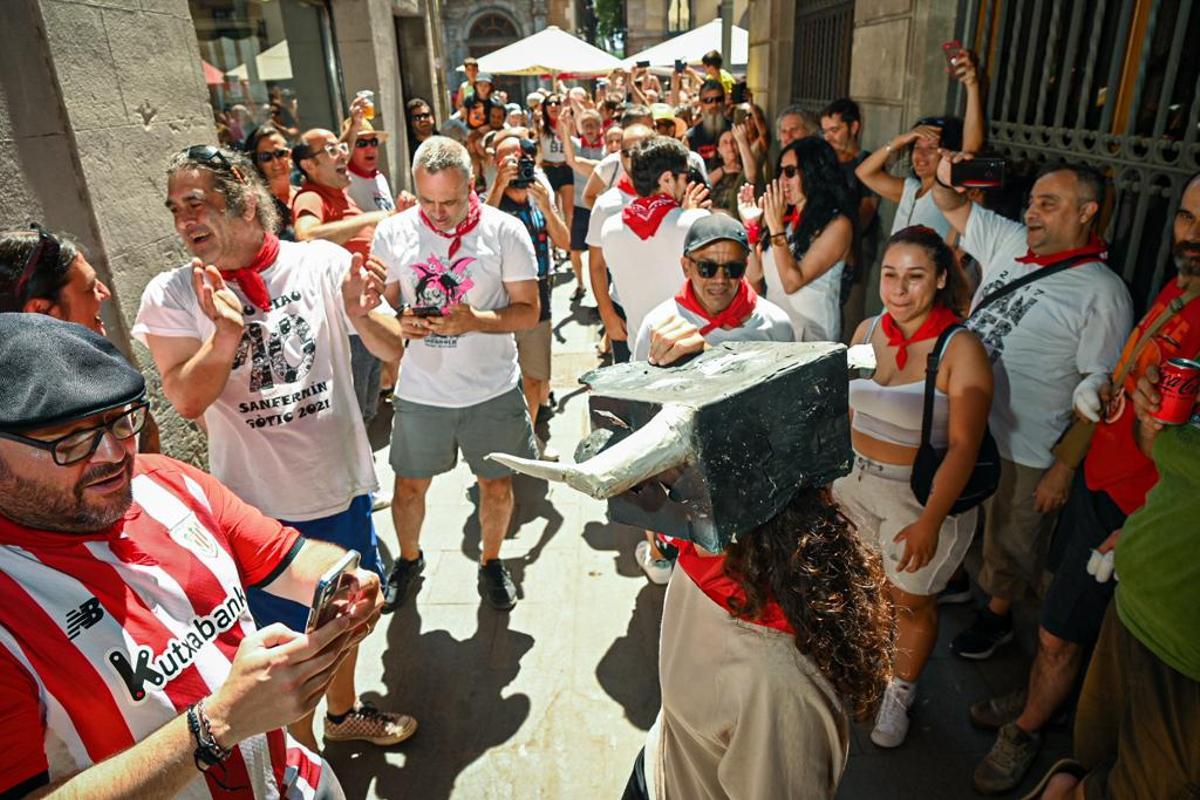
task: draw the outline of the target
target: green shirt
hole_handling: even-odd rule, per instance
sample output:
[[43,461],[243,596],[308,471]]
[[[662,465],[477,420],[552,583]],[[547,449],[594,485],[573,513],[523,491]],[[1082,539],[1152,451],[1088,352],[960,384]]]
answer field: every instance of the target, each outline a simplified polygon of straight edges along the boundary
[[1116,600],[1119,617],[1131,633],[1166,664],[1194,681],[1200,681],[1200,429],[1190,424],[1165,429],[1156,436],[1152,452],[1160,481],[1148,492],[1145,505],[1128,517],[1117,544],[1114,568],[1119,577]]

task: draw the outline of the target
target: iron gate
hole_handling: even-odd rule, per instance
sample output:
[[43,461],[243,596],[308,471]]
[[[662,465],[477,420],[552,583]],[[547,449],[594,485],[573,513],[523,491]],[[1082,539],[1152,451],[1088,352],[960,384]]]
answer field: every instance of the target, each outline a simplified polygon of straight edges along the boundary
[[[979,54],[989,76],[987,107],[990,146],[1011,159],[1040,163],[1063,161],[1087,163],[1110,176],[1111,184],[1102,234],[1111,244],[1110,263],[1130,284],[1136,303],[1143,308],[1176,269],[1169,256],[1174,218],[1184,183],[1200,169],[1200,146],[1197,141],[1200,107],[1200,44],[1193,33],[1200,29],[1200,11],[1193,0],[963,0],[959,37]],[[961,108],[962,88],[950,102]]]
[[796,0],[792,102],[816,114],[834,99],[848,96],[853,32],[854,0]]

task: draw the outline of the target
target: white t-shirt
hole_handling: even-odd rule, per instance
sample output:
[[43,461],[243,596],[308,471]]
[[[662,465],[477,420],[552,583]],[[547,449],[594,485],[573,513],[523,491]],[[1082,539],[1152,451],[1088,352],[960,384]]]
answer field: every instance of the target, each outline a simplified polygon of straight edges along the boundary
[[[606,188],[612,188],[623,177],[624,173],[620,159],[621,155],[619,151],[605,156],[595,168]],[[706,185],[708,181],[708,171],[701,156],[697,152],[688,149],[688,161],[689,167],[697,170],[704,178]]]
[[621,304],[626,313],[627,331],[640,331],[645,316],[660,303],[674,297],[683,279],[681,260],[685,238],[692,224],[710,213],[703,209],[685,210],[676,207],[665,215],[654,235],[644,241],[626,226],[621,214],[611,214],[601,228],[601,245],[607,266],[620,297]]
[[841,280],[845,261],[840,260],[818,278],[790,294],[785,292],[772,250],[769,246],[762,255],[762,262],[767,298],[783,309],[791,320],[797,341],[841,341],[841,306],[840,302]]
[[566,156],[564,143],[558,135],[555,133],[551,135],[546,134],[540,135],[540,153],[543,163],[547,165],[557,165],[566,163]]
[[[529,234],[518,218],[485,204],[477,227],[463,237],[453,260],[448,255],[452,240],[439,236],[421,221],[417,206],[379,223],[371,250],[388,268],[387,283],[399,283],[401,301],[408,305],[446,308],[464,300],[477,310],[495,310],[511,305],[506,283],[537,280],[536,260]],[[408,401],[439,407],[460,408],[482,403],[515,388],[520,375],[513,333],[486,333],[474,331],[457,336],[434,335],[409,341],[394,394]]]
[[[1030,467],[1045,468],[1054,462],[1050,449],[1070,423],[1073,391],[1084,374],[1112,372],[1133,322],[1130,294],[1119,276],[1101,262],[1087,262],[1035,282],[1005,296],[969,318],[966,324],[979,336],[993,363],[995,386],[989,422],[1002,457]],[[981,264],[984,275],[972,306],[995,290],[1040,267],[1014,261],[1028,252],[1025,226],[975,205],[971,209],[961,246]]]
[[904,186],[891,229],[892,234],[909,226],[922,225],[935,230],[944,241],[951,229],[951,225],[935,204],[932,191],[928,191],[918,199],[917,195],[922,183],[914,178],[904,178]]
[[383,172],[377,172],[372,178],[365,178],[349,171],[350,184],[347,188],[347,192],[355,204],[364,212],[371,212],[381,210],[390,211],[394,209],[395,205],[388,181]]
[[[340,286],[350,262],[350,252],[330,242],[284,243],[275,264],[261,273],[272,301],[267,313],[249,303],[235,281],[227,284],[243,302],[245,328],[232,371],[218,399],[202,415],[208,435],[211,473],[247,502],[274,518],[305,522],[342,512],[355,497],[377,489],[371,452],[354,392],[348,331],[351,327],[343,308]],[[207,341],[216,328],[200,307],[192,285],[192,267],[188,265],[155,276],[145,288],[132,334],[145,345],[148,335]]]
[[[730,329],[716,328],[704,335],[704,340],[711,346],[730,341],[766,341],[791,342],[795,340],[793,328],[785,312],[777,306],[764,298],[759,297],[751,314],[739,327]],[[699,328],[703,328],[708,322],[705,318],[684,307],[674,297],[662,303],[647,314],[637,335],[633,350],[632,360],[647,360],[650,346],[651,330],[672,316],[678,316]]]
[[[619,213],[636,196],[627,194],[614,186],[598,196],[596,201],[591,210],[585,242],[589,247],[601,247],[600,235],[604,222],[612,216]],[[616,303],[620,303],[619,295],[614,282],[609,281],[609,297]]]

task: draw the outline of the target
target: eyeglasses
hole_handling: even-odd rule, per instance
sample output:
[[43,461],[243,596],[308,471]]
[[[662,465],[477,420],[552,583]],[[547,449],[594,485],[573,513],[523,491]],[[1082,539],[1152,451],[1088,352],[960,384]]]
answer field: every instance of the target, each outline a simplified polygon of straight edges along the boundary
[[355,141],[355,147],[358,149],[363,149],[369,147],[379,147],[379,138],[373,137],[371,138],[360,138]]
[[795,178],[799,173],[799,167],[796,165],[782,165],[779,170],[783,176],[789,179]]
[[342,155],[348,155],[349,151],[349,145],[345,142],[339,142],[335,143],[328,143],[314,153],[314,157],[318,153],[323,152],[333,158],[337,158]]
[[706,280],[714,277],[719,269],[723,269],[730,280],[740,280],[745,274],[747,267],[747,261],[716,262],[709,260],[693,260],[698,275]]
[[428,119],[432,119],[433,115],[431,112],[423,112],[421,113],[415,113],[411,115],[412,120],[419,121]]
[[548,107],[557,107],[561,105],[560,101],[554,100],[556,101],[547,101],[544,105]]
[[706,105],[715,104],[723,101],[723,95],[712,95],[701,98],[701,103]]
[[281,148],[275,150],[256,153],[255,157],[260,164],[265,164],[275,160],[282,160],[290,157],[291,153],[287,148]]
[[60,466],[67,466],[89,458],[96,452],[105,433],[111,433],[118,441],[124,441],[138,434],[144,426],[147,418],[149,404],[144,400],[139,400],[130,408],[111,420],[94,427],[72,432],[56,439],[47,441],[23,436],[18,434],[0,431],[0,438],[11,440],[50,452],[56,464]]
[[210,166],[216,165],[234,175],[237,180],[244,183],[246,179],[238,168],[232,164],[219,147],[212,145],[193,145],[186,150],[187,158],[204,163]]
[[50,234],[38,223],[31,223],[30,228],[38,233],[38,241],[27,258],[17,281],[13,289],[13,295],[18,307],[24,305],[26,289],[41,263],[57,263],[60,253],[60,241]]

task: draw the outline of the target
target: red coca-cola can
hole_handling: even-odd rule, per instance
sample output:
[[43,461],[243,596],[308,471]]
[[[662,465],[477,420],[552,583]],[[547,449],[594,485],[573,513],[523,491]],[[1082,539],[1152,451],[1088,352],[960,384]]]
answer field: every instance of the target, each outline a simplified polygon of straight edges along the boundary
[[1160,366],[1160,380],[1158,386],[1161,402],[1158,412],[1153,415],[1153,419],[1165,425],[1177,425],[1186,423],[1190,419],[1200,391],[1200,362],[1182,358],[1174,358]]

